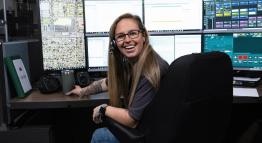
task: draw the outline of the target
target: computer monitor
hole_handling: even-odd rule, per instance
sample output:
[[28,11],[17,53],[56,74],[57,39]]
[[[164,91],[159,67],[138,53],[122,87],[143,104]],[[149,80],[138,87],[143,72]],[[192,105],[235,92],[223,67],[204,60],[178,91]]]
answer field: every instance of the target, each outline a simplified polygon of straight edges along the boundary
[[150,36],[150,42],[154,50],[164,59],[170,64],[176,59],[180,57],[181,56],[194,53],[200,53],[201,51],[201,35],[199,34],[193,34],[191,35],[172,35]]
[[244,72],[251,75],[258,73],[259,72],[253,72],[252,74],[252,71],[262,71],[262,51],[261,47],[262,39],[262,32],[250,33],[252,32],[248,32],[246,33],[230,33],[208,34],[204,34],[204,49],[203,47],[204,52],[217,51],[219,51],[227,53],[230,57],[231,58],[234,71],[240,72],[243,71],[247,71],[249,72]]
[[87,37],[87,43],[88,61],[88,71],[99,71],[97,72],[103,71],[107,71],[108,69],[108,51],[109,41],[109,37]]
[[42,0],[39,1],[40,9],[41,33],[42,37],[42,46],[43,62],[43,66],[44,70],[50,70],[73,69],[86,68],[85,45],[84,34],[84,30],[83,3],[80,1],[56,1]]
[[90,33],[109,32],[110,27],[114,20],[120,15],[127,12],[140,16],[142,20],[143,19],[142,14],[142,1],[140,0],[84,0],[85,9],[84,7],[85,15],[85,22],[86,20],[85,27],[85,31],[86,33]]
[[190,34],[186,35],[175,35],[175,59],[179,58],[181,56],[194,53],[201,53],[201,34]]
[[202,28],[202,7],[203,3],[202,0],[181,0],[177,1],[171,0],[167,0],[163,1],[159,0],[144,0],[144,11],[145,25],[149,31],[154,31],[159,32],[167,30],[184,30],[182,31],[191,30],[201,30]]
[[205,30],[212,29],[239,29],[258,28],[262,28],[262,1],[260,0],[226,0],[222,1],[212,0],[204,0],[204,28]]
[[150,38],[150,43],[155,51],[165,60],[170,64],[172,63],[175,58],[175,50],[174,46],[175,42],[175,38],[173,34],[172,36],[152,36],[148,37]]

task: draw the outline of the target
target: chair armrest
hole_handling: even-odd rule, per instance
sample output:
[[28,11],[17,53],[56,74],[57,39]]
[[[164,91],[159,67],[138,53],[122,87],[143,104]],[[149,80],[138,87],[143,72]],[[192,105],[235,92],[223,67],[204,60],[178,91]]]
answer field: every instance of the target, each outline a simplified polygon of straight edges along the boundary
[[137,129],[128,127],[121,124],[108,117],[106,117],[106,125],[108,128],[121,143],[123,142],[128,143],[135,143],[133,142],[139,143],[143,143],[144,141],[144,134],[142,133],[138,130]]

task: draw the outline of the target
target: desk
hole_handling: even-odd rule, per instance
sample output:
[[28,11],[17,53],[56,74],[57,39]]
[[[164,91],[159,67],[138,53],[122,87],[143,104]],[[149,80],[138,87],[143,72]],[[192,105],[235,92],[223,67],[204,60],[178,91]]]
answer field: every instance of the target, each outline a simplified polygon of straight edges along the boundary
[[[73,137],[79,140],[78,142],[88,141],[91,137],[93,131],[96,127],[91,120],[91,115],[92,109],[82,109],[108,102],[107,92],[88,96],[80,99],[79,97],[75,96],[67,96],[60,92],[49,94],[41,94],[39,91],[35,90],[30,95],[23,99],[15,98],[10,100],[10,108],[15,110],[18,109],[27,109],[31,110],[40,109],[48,109],[46,110],[36,110],[38,115],[33,121],[37,120],[37,127],[42,125],[42,122],[48,122],[52,119],[50,126],[54,127],[53,131],[56,137],[56,142],[62,142],[66,143],[70,141]],[[261,98],[245,97],[233,97],[233,105],[231,132],[232,140],[236,140],[254,120],[256,120],[259,112],[257,111],[261,109],[258,105],[262,104]],[[258,86],[258,91],[259,95],[262,95],[262,86]],[[78,107],[83,108],[78,110]],[[72,107],[69,111],[67,109]],[[250,103],[256,103],[254,104],[248,104]],[[38,137],[40,135],[34,135]],[[52,124],[55,122],[57,124]],[[65,110],[61,110],[66,108]],[[52,110],[57,109],[59,110]]]
[[59,108],[78,107],[88,107],[97,105],[105,103],[107,103],[109,99],[106,92],[98,94],[87,96],[83,98],[80,98],[76,96],[67,96],[60,92],[48,94],[43,94],[39,92],[41,91],[35,90],[28,96],[22,99],[21,98],[17,98],[11,99],[10,104],[11,109],[44,109]]
[[[28,139],[30,141],[36,138],[40,139],[44,142],[46,138],[50,139],[50,138],[54,137],[55,142],[72,143],[74,138],[74,142],[88,142],[91,137],[92,133],[96,127],[92,120],[92,113],[93,107],[109,101],[108,97],[107,92],[102,93],[88,96],[81,98],[74,96],[68,96],[64,95],[62,91],[58,92],[49,94],[41,94],[39,90],[34,90],[31,94],[24,98],[12,98],[9,103],[9,106],[12,111],[9,113],[10,117],[10,127],[14,127],[18,129],[10,130],[8,133],[12,134],[14,138],[20,139],[22,141],[28,141],[26,133],[35,131],[34,137]],[[17,133],[17,130],[23,130],[28,127],[34,127],[29,130],[27,130],[21,138],[19,138],[21,133]],[[43,125],[51,126],[47,128],[44,133],[40,132]],[[44,136],[48,130],[50,132],[50,136]],[[0,134],[1,137],[1,131]]]
[[[88,107],[97,105],[105,103],[107,103],[109,99],[107,93],[107,92],[97,94],[84,97],[85,98],[80,98],[76,96],[67,96],[60,92],[48,94],[43,94],[39,92],[41,91],[35,90],[30,94],[30,95],[22,99],[18,98],[11,99],[10,104],[11,109],[45,109],[58,108],[79,107]],[[258,93],[260,97],[259,98],[253,97],[240,97],[234,96],[233,98],[233,102],[234,104],[243,103],[262,103],[262,84],[260,84],[257,88]]]

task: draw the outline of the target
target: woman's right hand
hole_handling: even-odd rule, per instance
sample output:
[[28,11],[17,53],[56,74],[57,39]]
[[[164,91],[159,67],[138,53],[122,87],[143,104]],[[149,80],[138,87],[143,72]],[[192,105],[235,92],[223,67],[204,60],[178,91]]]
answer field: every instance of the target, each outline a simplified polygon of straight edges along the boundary
[[81,97],[82,96],[81,93],[82,88],[78,85],[75,85],[74,89],[73,89],[65,94],[65,95],[69,95],[73,94],[78,96]]
[[105,78],[97,81],[92,82],[90,85],[89,85],[85,87],[81,88],[80,86],[76,85],[75,84],[75,88],[65,94],[68,95],[73,94],[78,96],[81,97],[93,94],[96,94],[107,90],[106,80]]

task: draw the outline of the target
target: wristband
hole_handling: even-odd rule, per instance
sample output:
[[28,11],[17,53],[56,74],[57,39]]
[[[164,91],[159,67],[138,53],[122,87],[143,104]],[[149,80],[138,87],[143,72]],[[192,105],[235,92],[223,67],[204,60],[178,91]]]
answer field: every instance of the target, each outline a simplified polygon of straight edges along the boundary
[[106,107],[109,105],[105,104],[104,104],[100,105],[100,107],[99,112],[103,118],[105,117]]

